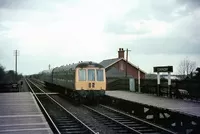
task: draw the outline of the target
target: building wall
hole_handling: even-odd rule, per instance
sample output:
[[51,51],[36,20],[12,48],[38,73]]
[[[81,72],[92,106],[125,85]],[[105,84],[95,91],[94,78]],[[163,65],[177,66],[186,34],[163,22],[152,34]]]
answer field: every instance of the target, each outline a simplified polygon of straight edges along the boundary
[[[127,64],[127,75],[131,75],[133,78],[138,79],[138,69],[134,67],[129,64]],[[125,65],[126,62],[122,60],[113,65],[116,69],[117,67],[117,70],[121,73],[122,71],[125,75],[126,71],[126,63]],[[145,78],[145,73],[141,72],[140,73],[140,78],[143,79]]]

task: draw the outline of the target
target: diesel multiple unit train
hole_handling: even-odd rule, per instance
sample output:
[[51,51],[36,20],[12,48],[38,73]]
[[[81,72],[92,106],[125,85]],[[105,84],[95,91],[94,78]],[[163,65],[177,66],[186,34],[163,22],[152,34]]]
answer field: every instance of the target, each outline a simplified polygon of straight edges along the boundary
[[51,86],[56,85],[64,88],[56,88],[55,86],[54,90],[58,89],[60,91],[56,91],[62,93],[71,97],[71,98],[78,99],[94,100],[104,95],[105,94],[106,86],[106,77],[105,68],[101,65],[97,63],[89,61],[85,61],[87,62],[81,62],[74,64],[58,67],[49,70],[45,70],[36,75],[33,75],[38,79],[45,82],[46,85],[50,85]]

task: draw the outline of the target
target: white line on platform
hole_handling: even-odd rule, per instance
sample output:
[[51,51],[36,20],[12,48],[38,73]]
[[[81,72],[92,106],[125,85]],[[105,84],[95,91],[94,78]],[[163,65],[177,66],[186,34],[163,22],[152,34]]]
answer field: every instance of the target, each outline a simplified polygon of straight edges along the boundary
[[23,126],[36,125],[48,125],[48,123],[47,122],[43,122],[41,123],[33,123],[19,124],[8,124],[0,125],[0,127],[4,127],[15,126]]
[[[20,104],[11,104],[13,103],[7,104],[0,104],[0,106],[6,106],[4,105],[15,106],[25,106],[26,105],[31,106],[35,106],[35,104],[29,104],[26,102],[24,102]],[[23,104],[24,103],[26,104]]]
[[6,118],[19,117],[43,117],[43,114],[36,114],[34,115],[6,115],[2,116],[1,114],[0,118]]
[[49,128],[34,128],[32,129],[13,129],[9,130],[11,129],[7,130],[0,130],[0,132],[10,132],[15,131],[13,132],[20,131],[30,131],[43,130],[52,130]]

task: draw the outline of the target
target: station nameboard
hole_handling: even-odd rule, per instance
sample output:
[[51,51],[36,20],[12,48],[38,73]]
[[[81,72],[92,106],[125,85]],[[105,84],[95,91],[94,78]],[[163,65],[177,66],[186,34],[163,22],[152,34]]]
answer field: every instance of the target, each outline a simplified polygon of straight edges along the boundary
[[173,72],[173,66],[157,66],[159,67],[154,67],[154,72]]

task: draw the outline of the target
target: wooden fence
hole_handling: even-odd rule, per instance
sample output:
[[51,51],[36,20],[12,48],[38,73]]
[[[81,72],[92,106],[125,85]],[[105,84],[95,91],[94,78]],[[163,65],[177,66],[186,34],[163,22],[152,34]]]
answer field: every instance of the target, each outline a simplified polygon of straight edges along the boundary
[[[169,96],[170,93],[172,96],[177,98],[177,97],[181,98],[185,92],[183,94],[182,91],[187,91],[189,95],[185,95],[185,97],[193,99],[199,99],[200,97],[200,81],[198,80],[181,80],[183,81],[177,80],[172,80],[171,83],[170,89],[171,89],[169,93],[168,80],[164,79],[161,79],[160,82],[160,88],[159,86],[160,92],[160,96]],[[107,90],[129,90],[129,78],[107,78]],[[157,80],[155,79],[142,79],[140,80],[140,84],[141,92],[144,93],[152,94],[156,94],[158,93],[157,88]],[[135,87],[137,93],[138,91],[138,81],[139,80],[135,79]]]

